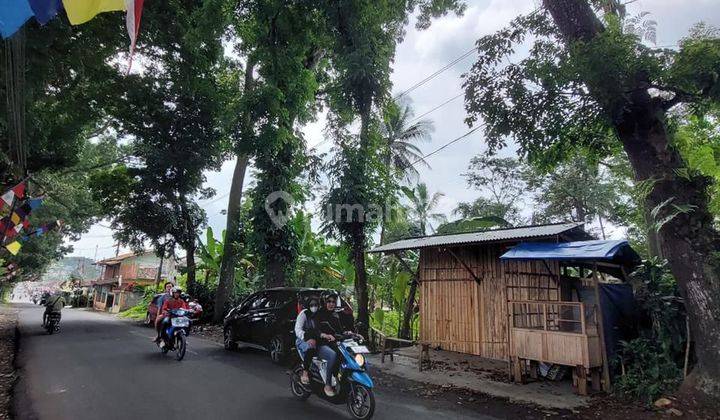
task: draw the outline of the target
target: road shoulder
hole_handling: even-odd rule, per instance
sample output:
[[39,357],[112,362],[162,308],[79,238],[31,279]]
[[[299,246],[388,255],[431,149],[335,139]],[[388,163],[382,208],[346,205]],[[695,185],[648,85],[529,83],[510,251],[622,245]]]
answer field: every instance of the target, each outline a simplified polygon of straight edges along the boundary
[[14,308],[4,304],[0,304],[0,419],[10,419],[13,391],[17,376],[15,369],[15,358],[17,347],[17,333],[18,311]]

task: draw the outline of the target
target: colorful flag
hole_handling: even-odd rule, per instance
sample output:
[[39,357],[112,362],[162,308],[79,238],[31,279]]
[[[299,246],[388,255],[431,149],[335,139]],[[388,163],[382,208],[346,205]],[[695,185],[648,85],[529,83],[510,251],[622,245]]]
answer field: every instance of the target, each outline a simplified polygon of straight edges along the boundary
[[12,255],[17,255],[22,246],[21,242],[15,241],[5,246]]
[[43,199],[42,197],[38,197],[38,198],[29,199],[27,203],[33,211],[34,210],[38,208],[42,205],[43,201]]
[[29,18],[33,16],[33,12],[28,3],[27,0],[0,0],[0,34],[3,38],[7,38],[11,36],[20,29]]
[[44,25],[56,16],[61,9],[62,11],[62,4],[61,0],[28,0],[37,21],[42,25]]
[[78,25],[86,22],[90,20],[100,13],[114,11],[123,11],[126,9],[125,0],[63,0],[63,4],[68,16],[70,23],[74,25]]
[[23,181],[18,184],[9,190],[0,197],[1,202],[0,203],[0,208],[2,208],[2,204],[3,202],[9,206],[13,206],[12,205],[16,197],[21,200],[25,195],[26,186],[26,182]]
[[13,227],[22,221],[23,218],[16,212],[13,212],[11,216],[10,217]]
[[17,198],[19,199],[23,199],[25,197],[26,183],[25,181],[22,181],[14,187],[13,188],[12,190]]

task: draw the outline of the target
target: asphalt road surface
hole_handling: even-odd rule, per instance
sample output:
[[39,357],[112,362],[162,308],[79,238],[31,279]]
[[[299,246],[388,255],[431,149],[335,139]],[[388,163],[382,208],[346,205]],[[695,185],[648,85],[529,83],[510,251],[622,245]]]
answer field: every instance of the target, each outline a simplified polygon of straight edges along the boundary
[[[64,309],[60,334],[47,335],[41,327],[42,307],[21,304],[20,320],[21,339],[18,360],[20,379],[15,389],[15,414],[18,419],[104,419],[264,419],[339,419],[350,418],[345,405],[332,405],[313,396],[306,402],[296,401],[290,393],[287,369],[273,365],[265,354],[253,351],[227,352],[219,344],[193,336],[189,337],[187,356],[179,363],[170,354],[162,355],[151,341],[155,331],[104,314],[78,309]],[[386,419],[491,418],[448,401],[427,400],[399,390],[377,386],[375,419]]]

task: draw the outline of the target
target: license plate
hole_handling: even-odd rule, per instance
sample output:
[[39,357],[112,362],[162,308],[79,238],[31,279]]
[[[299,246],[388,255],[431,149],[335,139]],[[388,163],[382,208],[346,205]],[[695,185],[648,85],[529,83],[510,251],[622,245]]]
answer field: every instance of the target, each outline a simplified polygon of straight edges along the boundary
[[363,346],[357,345],[359,346],[355,346],[351,347],[352,351],[356,354],[365,354],[370,353],[369,349],[365,346]]
[[173,318],[171,319],[171,323],[173,327],[188,327],[189,325],[189,319],[185,317],[176,317],[178,318]]

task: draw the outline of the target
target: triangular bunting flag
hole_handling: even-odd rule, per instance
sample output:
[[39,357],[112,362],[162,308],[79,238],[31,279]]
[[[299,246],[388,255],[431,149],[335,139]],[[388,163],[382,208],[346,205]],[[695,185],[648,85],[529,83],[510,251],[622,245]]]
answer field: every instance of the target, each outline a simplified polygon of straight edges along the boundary
[[23,181],[16,185],[12,190],[15,195],[18,199],[23,199],[25,196],[26,183]]
[[11,206],[14,200],[15,195],[12,189],[11,189],[1,196],[0,198],[6,205]]
[[12,255],[17,255],[22,246],[21,242],[15,241],[5,246]]
[[126,7],[124,0],[63,0],[63,4],[66,10],[70,23],[74,25],[78,25],[86,22],[90,20],[100,13],[114,11],[124,11]]
[[27,204],[30,206],[31,210],[34,210],[40,207],[43,203],[43,198],[35,198],[28,200]]
[[29,18],[33,16],[33,12],[26,0],[21,1],[15,0],[0,0],[0,16],[2,17],[0,20],[0,34],[3,38],[7,38],[11,36],[20,29]]
[[37,21],[42,25],[44,25],[57,15],[60,10],[62,10],[62,4],[61,0],[28,0]]

